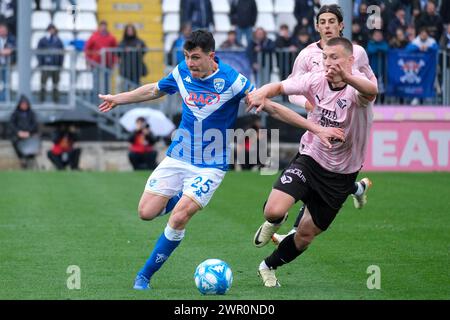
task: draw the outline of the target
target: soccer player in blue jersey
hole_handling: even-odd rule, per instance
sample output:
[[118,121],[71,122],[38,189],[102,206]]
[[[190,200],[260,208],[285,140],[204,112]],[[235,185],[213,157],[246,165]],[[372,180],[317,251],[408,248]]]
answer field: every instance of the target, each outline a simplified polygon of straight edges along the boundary
[[[156,244],[149,258],[135,278],[134,289],[148,289],[150,279],[180,243],[184,236],[186,225],[195,213],[206,206],[221,183],[228,168],[228,146],[225,140],[227,135],[226,130],[233,128],[236,119],[240,101],[254,87],[247,78],[219,60],[215,55],[215,41],[211,33],[203,30],[196,30],[186,41],[184,47],[185,61],[179,64],[169,75],[158,82],[142,86],[133,91],[112,95],[98,95],[104,101],[99,107],[100,112],[106,112],[119,105],[141,102],[156,99],[168,94],[179,93],[183,99],[181,123],[167,152],[167,156],[149,177],[138,207],[140,217],[144,220],[151,220],[173,209],[167,225]],[[223,137],[222,141],[216,141],[215,146],[222,145],[222,149],[209,150],[208,147],[211,143],[211,137],[204,136],[207,132]]]
[[[172,211],[165,229],[159,238],[150,256],[135,278],[134,289],[143,290],[148,289],[150,280],[184,238],[186,225],[195,213],[205,207],[222,181],[230,163],[229,143],[231,139],[227,139],[227,130],[233,128],[240,102],[254,87],[247,78],[219,60],[215,55],[215,42],[211,33],[203,30],[197,30],[188,37],[184,45],[185,61],[181,63],[166,77],[156,83],[148,84],[131,91],[113,95],[98,95],[104,101],[99,107],[100,112],[107,112],[119,105],[141,102],[156,99],[168,94],[180,93],[182,100],[182,119],[179,127],[174,135],[166,157],[153,172],[148,179],[138,207],[140,217],[144,220],[151,220]],[[303,128],[307,120],[286,107],[278,106],[273,115],[281,120]],[[312,130],[327,144],[328,138],[341,136],[331,128],[316,128]]]

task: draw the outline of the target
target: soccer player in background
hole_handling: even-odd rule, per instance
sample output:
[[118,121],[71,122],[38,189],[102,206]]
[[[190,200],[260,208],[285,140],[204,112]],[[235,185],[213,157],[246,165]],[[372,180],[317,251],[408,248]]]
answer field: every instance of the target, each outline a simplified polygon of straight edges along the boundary
[[[184,45],[185,61],[181,62],[169,75],[158,82],[145,85],[133,91],[112,95],[98,95],[104,101],[99,107],[100,112],[107,112],[119,105],[141,102],[156,99],[168,94],[180,93],[183,102],[181,123],[173,138],[166,157],[149,177],[139,203],[138,209],[140,217],[144,220],[151,220],[172,211],[164,231],[160,236],[150,256],[135,278],[134,289],[143,290],[148,289],[150,280],[184,238],[186,226],[194,214],[205,207],[223,180],[229,164],[229,146],[226,140],[226,130],[234,127],[240,101],[254,87],[247,78],[219,60],[215,55],[215,42],[211,33],[203,30],[197,30],[188,37]],[[322,128],[313,124],[309,128],[315,132],[323,143],[328,143],[329,138],[340,138],[343,133],[335,128]],[[222,136],[222,150],[216,150],[214,155],[207,149],[211,142],[211,137],[207,138],[208,133],[217,133],[219,130]],[[298,126],[304,127],[307,120],[295,113]]]
[[[332,5],[324,5],[320,8],[316,18],[316,29],[320,35],[320,40],[311,44],[300,52],[295,61],[290,78],[310,72],[323,69],[322,57],[323,53],[323,48],[327,41],[333,38],[341,36],[344,28],[343,17],[340,7],[334,4]],[[359,45],[353,43],[353,51],[354,61],[353,68],[364,74],[368,79],[377,84],[377,80],[369,64],[369,60],[366,51]],[[373,183],[366,177],[355,183],[354,188],[350,191],[354,201],[354,205],[357,209],[361,209],[367,202],[367,192]],[[290,95],[288,100],[292,103],[305,108],[309,114],[313,109],[314,103],[309,101],[305,96],[299,95]],[[275,233],[272,237],[273,243],[278,244],[289,234],[295,232],[305,209],[303,205],[298,214],[293,226],[289,233],[284,235]],[[269,240],[263,232],[254,241],[255,246],[260,247],[264,246]]]
[[249,111],[257,106],[259,111],[272,108],[267,99],[281,94],[292,95],[303,95],[310,101],[314,101],[315,106],[308,119],[322,126],[341,128],[345,130],[345,140],[333,140],[331,149],[325,147],[307,131],[302,137],[297,157],[283,173],[273,187],[264,209],[265,223],[259,228],[257,233],[264,233],[270,238],[285,220],[288,210],[300,199],[306,207],[296,232],[285,237],[271,255],[261,262],[258,272],[266,287],[275,287],[280,285],[274,272],[277,268],[292,261],[307,249],[316,236],[327,229],[334,219],[353,188],[360,169],[364,161],[368,139],[373,117],[372,106],[378,92],[377,85],[360,72],[352,68],[354,60],[352,43],[346,38],[337,37],[328,41],[323,50],[323,70],[294,76],[282,82],[269,84],[248,94]]

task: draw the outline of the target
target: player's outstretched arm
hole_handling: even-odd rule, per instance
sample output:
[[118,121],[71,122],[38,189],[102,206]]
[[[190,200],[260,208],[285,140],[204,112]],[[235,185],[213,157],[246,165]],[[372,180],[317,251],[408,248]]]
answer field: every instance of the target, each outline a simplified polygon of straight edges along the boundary
[[264,103],[266,98],[270,98],[274,97],[283,93],[282,88],[282,82],[278,82],[274,83],[267,84],[258,89],[255,90],[249,93],[246,98],[248,106],[247,111],[252,110],[254,108],[258,108],[257,113],[263,109],[259,109]]
[[311,132],[319,137],[323,144],[329,148],[333,147],[328,139],[334,138],[345,142],[345,135],[344,130],[339,128],[323,127],[315,123],[304,118],[292,110],[280,104],[265,98],[264,104],[260,108],[268,113],[273,117],[279,120],[299,128],[302,128]]
[[144,85],[132,91],[120,93],[115,95],[105,95],[99,94],[99,98],[104,101],[99,106],[99,112],[107,112],[119,105],[142,102],[156,99],[161,97],[165,95],[165,93],[158,90],[157,82],[150,84]]

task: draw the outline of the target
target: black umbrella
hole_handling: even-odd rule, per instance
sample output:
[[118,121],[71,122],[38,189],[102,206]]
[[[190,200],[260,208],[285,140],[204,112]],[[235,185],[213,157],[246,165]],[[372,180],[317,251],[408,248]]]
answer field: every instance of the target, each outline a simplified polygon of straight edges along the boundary
[[70,110],[59,113],[51,115],[44,121],[45,125],[50,126],[65,126],[63,125],[69,126],[71,125],[79,127],[93,126],[96,125],[97,121],[95,117],[84,111],[74,110]]

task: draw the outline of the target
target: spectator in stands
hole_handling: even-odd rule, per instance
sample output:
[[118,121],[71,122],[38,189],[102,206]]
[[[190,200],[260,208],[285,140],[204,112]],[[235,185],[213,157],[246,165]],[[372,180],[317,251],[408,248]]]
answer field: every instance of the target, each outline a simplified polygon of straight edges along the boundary
[[415,24],[416,32],[420,30],[424,27],[426,27],[428,32],[429,36],[438,41],[441,37],[443,32],[443,25],[442,18],[438,14],[437,15],[435,1],[429,0],[426,5],[426,11],[421,13],[417,20]]
[[15,36],[16,36],[17,16],[17,0],[0,0],[0,21],[1,23],[5,23],[8,27],[9,33]]
[[206,29],[209,31],[213,32],[215,24],[214,21],[214,17],[212,9],[212,5],[210,0],[185,0],[180,3],[182,7],[180,10],[182,13],[181,25],[186,23],[190,23],[193,31],[200,29]]
[[132,135],[129,138],[129,142],[131,143],[129,151],[129,159],[132,165],[134,170],[152,170],[156,168],[156,161],[157,153],[154,149],[154,145],[156,141],[155,137],[152,133],[149,125],[143,117],[139,117],[136,121],[136,128]]
[[[101,50],[105,48],[117,48],[117,41],[115,37],[108,31],[108,26],[107,22],[103,20],[100,23],[97,31],[93,33],[86,43],[85,47],[85,51],[88,62],[93,65],[102,63]],[[110,68],[113,66],[116,61],[115,55],[111,54],[107,54],[104,61],[105,67]]]
[[257,5],[255,0],[232,0],[230,8],[230,22],[236,29],[237,42],[241,43],[244,36],[246,40],[245,44],[248,46],[252,40],[252,35],[253,29],[256,23],[257,17]]
[[[41,72],[41,79],[40,102],[44,102],[46,94],[46,85],[49,78],[52,80],[52,96],[53,102],[58,103],[59,101],[59,92],[58,87],[60,76],[60,72],[63,64],[64,55],[61,51],[59,54],[50,54],[50,52],[44,52],[37,55]],[[42,50],[63,50],[64,46],[61,40],[58,36],[58,29],[51,23],[47,28],[47,34],[39,40],[37,49]]]
[[[108,52],[102,61],[101,51],[102,49],[111,48],[117,48],[117,40],[108,30],[108,26],[106,21],[101,21],[97,31],[93,33],[86,43],[84,49],[88,64],[94,70],[94,87],[96,92],[109,92],[110,90],[110,71],[118,59],[112,52]],[[100,77],[102,73],[104,81],[104,88],[100,88]],[[93,94],[95,98],[98,94]]]
[[401,29],[405,32],[407,28],[406,15],[405,9],[404,8],[400,6],[395,12],[395,16],[388,24],[388,39],[393,39],[396,35],[397,29]]
[[16,41],[14,36],[9,34],[8,28],[5,23],[0,23],[0,101],[5,101],[6,99],[8,87],[7,85],[12,64],[15,64],[15,53]]
[[398,49],[402,49],[406,47],[409,42],[407,38],[406,37],[405,32],[402,28],[398,28],[395,33],[395,37],[394,37],[389,41],[389,45],[391,48]]
[[177,65],[183,61],[184,59],[184,51],[183,47],[186,39],[191,33],[192,31],[191,24],[187,23],[183,25],[182,24],[178,38],[174,41],[170,50],[168,57],[168,64],[171,65]]
[[79,170],[79,160],[81,152],[81,148],[75,148],[74,146],[77,139],[76,131],[75,126],[68,126],[64,125],[55,132],[53,139],[53,144],[52,149],[47,152],[47,155],[49,159],[55,166],[57,170],[64,170],[68,166],[73,170]]
[[[290,34],[288,25],[282,24],[279,29],[279,32],[276,38],[275,42],[275,46],[277,50],[277,60],[278,66],[280,73],[280,78],[283,80],[287,78],[291,72],[292,66],[295,60],[297,51],[297,47],[293,44],[293,39]],[[286,98],[287,102],[287,95],[282,98]]]
[[300,29],[308,28],[306,29],[312,32],[310,33],[314,35],[314,19],[315,15],[314,8],[314,1],[310,0],[307,1],[303,0],[295,0],[294,11],[294,15],[297,21],[297,25],[294,30],[294,34],[297,34]]
[[378,79],[383,78],[385,72],[384,63],[386,55],[389,49],[388,43],[384,39],[383,34],[381,30],[374,30],[370,39],[367,46],[367,53],[369,58],[369,62],[372,69],[375,75]]
[[237,41],[237,36],[236,31],[232,30],[230,30],[227,34],[227,39],[220,45],[220,49],[231,50],[242,49],[243,47],[244,46]]
[[407,45],[406,50],[413,52],[421,51],[422,52],[437,51],[439,48],[437,43],[435,39],[430,36],[426,27],[422,27],[420,31],[418,36],[410,43]]
[[297,51],[297,56],[300,52],[300,51],[307,47],[312,41],[310,37],[310,34],[307,29],[303,28],[299,30],[293,38],[293,43],[296,47]]
[[442,0],[440,6],[440,15],[442,19],[443,24],[445,25],[450,24],[450,1],[446,0]]
[[446,30],[446,31],[443,36],[442,39],[441,43],[441,47],[444,49],[450,50],[450,24],[448,24]]
[[406,31],[406,35],[408,43],[412,42],[416,37],[416,31],[415,27],[411,25],[410,27],[409,25]]
[[40,139],[38,135],[38,124],[36,116],[27,97],[22,95],[20,98],[15,110],[12,114],[9,123],[12,136],[11,140],[15,151],[21,163],[21,167],[25,169],[30,168],[36,155],[38,154],[40,146]]
[[[120,42],[119,47],[121,49],[120,56],[120,75],[124,78],[132,82],[134,87],[140,86],[140,77],[148,75],[148,69],[144,62],[144,57],[147,47],[144,41],[139,38],[135,26],[132,24],[127,24],[125,27],[122,41]],[[127,85],[124,91],[129,91],[130,89]]]
[[272,40],[267,37],[267,32],[263,28],[259,27],[254,32],[253,39],[247,49],[248,55],[250,60],[252,64],[253,70],[259,77],[257,77],[259,84],[264,84],[270,82],[270,74],[272,70],[272,55],[275,50],[275,44]]
[[367,47],[368,39],[367,32],[363,31],[363,29],[359,22],[355,19],[352,24],[352,42],[357,44],[365,48]]

